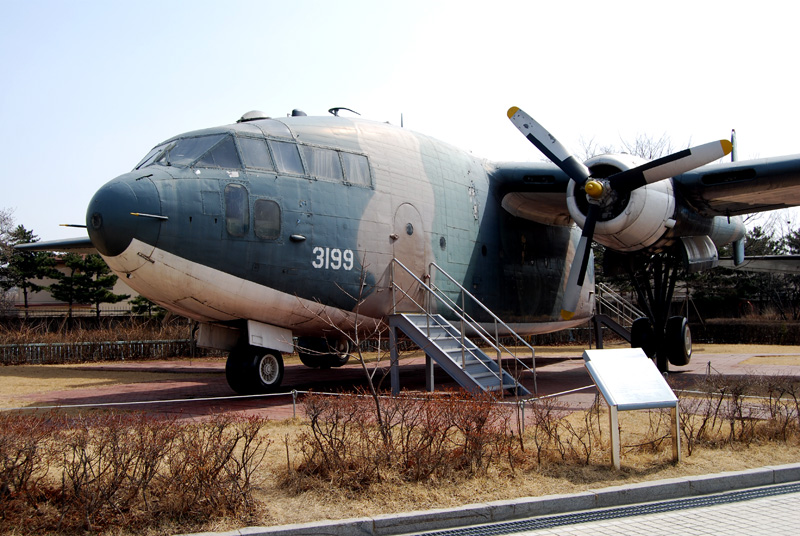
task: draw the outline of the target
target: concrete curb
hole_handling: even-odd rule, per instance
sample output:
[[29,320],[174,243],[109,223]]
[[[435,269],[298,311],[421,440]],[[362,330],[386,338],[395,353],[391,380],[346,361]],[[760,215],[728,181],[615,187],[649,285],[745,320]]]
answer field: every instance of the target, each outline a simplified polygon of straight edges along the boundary
[[192,536],[343,536],[355,535],[370,536],[390,536],[453,528],[487,523],[502,522],[532,517],[568,513],[579,511],[696,496],[769,485],[800,481],[800,463],[754,469],[622,485],[571,494],[524,498],[466,505],[462,507],[391,514],[334,521],[325,521],[269,527],[250,527],[227,532],[213,533],[198,533]]

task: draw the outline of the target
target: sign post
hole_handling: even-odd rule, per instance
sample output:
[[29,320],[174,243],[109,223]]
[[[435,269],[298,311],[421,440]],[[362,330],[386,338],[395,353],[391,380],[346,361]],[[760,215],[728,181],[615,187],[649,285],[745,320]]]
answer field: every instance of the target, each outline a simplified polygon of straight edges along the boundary
[[654,364],[639,347],[629,349],[597,350],[586,350],[583,355],[587,369],[609,407],[609,417],[611,432],[612,462],[616,470],[620,470],[620,443],[618,411],[665,408],[671,408],[671,432],[673,443],[673,460],[677,462],[681,459],[680,447],[678,399]]

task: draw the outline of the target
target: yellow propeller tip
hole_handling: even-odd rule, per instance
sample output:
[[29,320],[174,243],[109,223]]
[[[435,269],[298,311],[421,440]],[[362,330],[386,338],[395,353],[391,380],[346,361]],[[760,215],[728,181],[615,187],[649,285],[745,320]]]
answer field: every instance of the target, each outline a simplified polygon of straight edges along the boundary
[[508,110],[507,114],[509,118],[512,118],[519,110],[519,108],[517,107],[512,107]]
[[731,153],[733,148],[732,143],[728,140],[724,139],[719,141],[721,145],[725,155],[727,155]]
[[561,311],[561,315],[564,320],[568,320],[572,319],[575,314],[574,312],[569,311],[562,309]]

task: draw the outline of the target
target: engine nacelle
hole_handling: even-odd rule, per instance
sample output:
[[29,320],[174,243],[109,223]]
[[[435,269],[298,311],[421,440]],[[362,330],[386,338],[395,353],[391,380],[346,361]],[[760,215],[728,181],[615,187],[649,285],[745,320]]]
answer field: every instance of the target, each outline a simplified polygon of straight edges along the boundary
[[[600,243],[621,252],[631,252],[649,248],[655,244],[675,226],[676,201],[671,181],[664,180],[638,188],[626,196],[616,199],[606,206],[595,228],[594,239]],[[644,161],[632,155],[601,155],[589,159],[586,163],[594,178],[604,178],[619,172],[641,165]],[[567,191],[567,205],[571,216],[580,227],[584,227],[588,206],[584,191],[577,189],[574,181],[570,181]]]
[[[629,195],[618,196],[614,193],[602,207],[602,212],[595,229],[594,240],[617,251],[628,253],[643,250],[657,251],[670,246],[683,237],[709,237],[717,247],[742,238],[746,231],[740,217],[727,218],[721,217],[707,218],[700,215],[677,196],[671,180],[663,180],[634,189]],[[644,164],[644,160],[632,155],[601,155],[588,159],[586,163],[594,178],[602,179],[614,174]],[[584,226],[588,209],[585,191],[577,189],[574,181],[570,181],[567,191],[567,205],[571,217],[580,227]]]

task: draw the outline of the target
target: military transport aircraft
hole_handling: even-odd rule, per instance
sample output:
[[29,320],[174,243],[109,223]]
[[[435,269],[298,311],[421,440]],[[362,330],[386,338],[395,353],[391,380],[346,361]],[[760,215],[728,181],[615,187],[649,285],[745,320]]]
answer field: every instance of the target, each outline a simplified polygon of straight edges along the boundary
[[[343,365],[349,348],[341,336],[356,326],[373,327],[397,311],[414,309],[421,281],[429,281],[433,262],[521,334],[545,333],[576,326],[591,318],[594,304],[591,241],[606,245],[604,269],[629,272],[649,317],[634,326],[634,344],[651,348],[661,368],[688,363],[692,348],[686,318],[667,316],[677,271],[712,268],[717,262],[717,247],[736,241],[739,258],[745,229],[738,215],[796,205],[800,200],[800,156],[706,165],[730,152],[730,142],[717,141],[646,163],[630,155],[601,155],[580,163],[551,134],[521,110],[512,107],[507,116],[553,163],[501,163],[484,161],[443,142],[389,124],[339,116],[310,117],[299,111],[281,119],[250,111],[234,124],[182,134],[156,145],[133,170],[103,185],[90,201],[86,216],[88,238],[32,244],[28,249],[95,249],[130,287],[165,308],[200,322],[199,345],[230,351],[226,369],[230,386],[240,393],[275,391],[283,376],[282,352],[292,352],[295,337],[299,347],[319,349],[300,353],[306,365],[325,367]],[[395,276],[396,260],[417,277]],[[469,313],[480,320],[486,315],[477,306]],[[395,285],[402,288],[405,299],[396,300]]]

